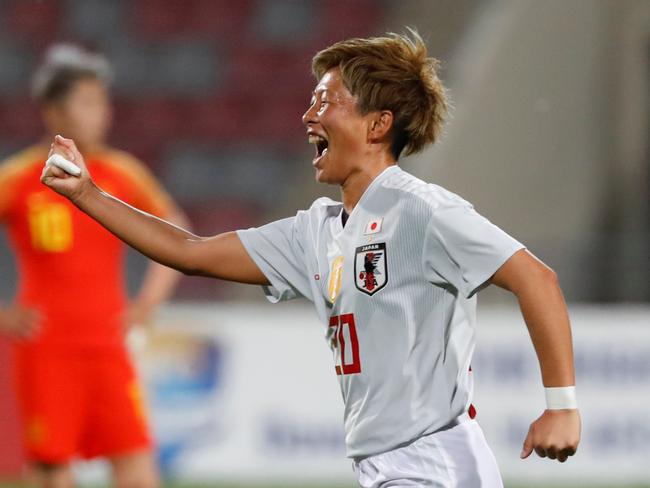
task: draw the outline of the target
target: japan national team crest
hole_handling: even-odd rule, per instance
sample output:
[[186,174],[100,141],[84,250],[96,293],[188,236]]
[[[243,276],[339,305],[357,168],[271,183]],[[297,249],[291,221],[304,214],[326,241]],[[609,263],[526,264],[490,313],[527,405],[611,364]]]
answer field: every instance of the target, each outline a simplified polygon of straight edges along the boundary
[[355,286],[361,291],[371,296],[386,285],[388,280],[387,271],[386,243],[377,243],[361,246],[356,248],[355,259]]

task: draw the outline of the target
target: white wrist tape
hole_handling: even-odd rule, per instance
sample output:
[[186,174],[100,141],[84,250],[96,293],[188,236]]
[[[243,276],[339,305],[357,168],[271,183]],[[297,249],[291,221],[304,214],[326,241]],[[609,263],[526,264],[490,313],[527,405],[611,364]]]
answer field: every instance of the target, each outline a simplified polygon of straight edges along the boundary
[[545,388],[545,392],[547,409],[551,410],[566,409],[577,409],[577,403],[575,386],[569,386],[565,387],[549,387]]

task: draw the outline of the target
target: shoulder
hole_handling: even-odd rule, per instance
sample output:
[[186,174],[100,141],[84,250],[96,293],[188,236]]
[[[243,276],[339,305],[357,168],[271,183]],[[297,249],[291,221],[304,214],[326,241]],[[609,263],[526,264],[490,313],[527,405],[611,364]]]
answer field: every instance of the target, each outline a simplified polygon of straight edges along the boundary
[[320,212],[329,212],[334,211],[339,212],[343,203],[335,201],[328,197],[320,197],[312,203],[308,211],[317,213]]
[[99,158],[106,167],[121,174],[137,179],[143,178],[148,179],[153,177],[150,171],[144,163],[134,156],[124,151],[112,148],[108,148],[101,152]]
[[146,164],[134,156],[126,152],[111,148],[104,151],[98,155],[98,159],[106,170],[118,181],[122,182],[136,194],[141,195],[145,195],[151,197],[168,199],[167,195],[160,183]]
[[295,229],[299,234],[313,237],[319,234],[319,230],[329,219],[337,217],[341,213],[342,204],[327,197],[321,197],[314,201],[308,209],[298,211],[295,217]]
[[330,216],[335,216],[339,214],[342,207],[342,203],[333,200],[327,197],[320,197],[314,201],[308,209],[298,211],[297,216],[298,219],[310,221],[318,221],[323,220]]
[[11,156],[0,163],[0,219],[4,219],[6,212],[10,209],[24,182],[38,182],[38,176],[48,153],[47,148],[39,145],[25,149]]
[[0,162],[0,182],[5,182],[21,175],[26,172],[42,165],[47,157],[47,151],[44,147],[39,145],[30,147],[20,151]]
[[109,173],[111,178],[127,192],[124,197],[129,203],[147,212],[164,217],[170,212],[175,211],[175,205],[170,196],[148,167],[141,161],[129,153],[114,149],[107,149],[98,155],[98,160]]
[[470,203],[458,195],[436,184],[426,182],[407,172],[401,169],[398,169],[382,182],[382,186],[389,191],[396,192],[400,199],[410,201],[417,203],[427,212],[433,213],[441,209],[453,207],[472,207]]

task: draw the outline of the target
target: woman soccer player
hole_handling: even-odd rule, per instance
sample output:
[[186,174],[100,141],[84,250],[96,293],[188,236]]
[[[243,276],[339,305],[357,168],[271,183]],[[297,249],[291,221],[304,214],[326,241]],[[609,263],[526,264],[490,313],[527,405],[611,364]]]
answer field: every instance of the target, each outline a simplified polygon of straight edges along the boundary
[[182,271],[263,286],[271,302],[302,296],[313,302],[327,334],[345,404],[346,447],[362,487],[399,486],[502,487],[497,464],[472,414],[470,361],[473,350],[476,292],[492,283],[516,294],[540,363],[549,407],[533,422],[523,445],[522,458],[535,450],[538,455],[564,461],[575,452],[580,437],[580,420],[575,400],[571,334],[567,310],[554,272],[525,250],[524,246],[475,212],[468,202],[436,185],[426,183],[403,171],[396,163],[400,155],[415,153],[438,138],[446,110],[444,91],[420,36],[413,34],[341,41],[316,54],[312,67],[318,81],[303,121],[316,152],[313,163],[318,181],[340,186],[342,203],[322,197],[296,216],[251,229],[202,238],[125,205],[99,188],[93,181],[73,141],[56,136],[51,152],[73,161],[83,172],[76,178],[53,166],[44,168],[42,181],[135,248],[159,262]]
[[74,485],[69,463],[77,455],[85,458],[106,457],[112,463],[115,486],[149,488],[158,487],[158,477],[141,389],[124,343],[124,330],[134,324],[142,323],[172,291],[179,274],[156,263],[151,264],[136,298],[128,304],[124,285],[122,243],[65,199],[43,188],[38,179],[49,149],[49,140],[58,133],[74,137],[86,155],[88,166],[99,183],[133,205],[178,223],[186,222],[180,211],[142,163],[125,153],[107,146],[105,140],[111,122],[111,107],[108,89],[110,69],[106,58],[71,45],[52,46],[34,78],[33,95],[40,108],[46,131],[45,139],[0,163],[0,224],[6,224],[18,265],[19,283],[16,304],[0,308],[0,332],[14,339],[15,377],[16,393],[23,423],[25,451],[40,486],[51,488],[66,488]]

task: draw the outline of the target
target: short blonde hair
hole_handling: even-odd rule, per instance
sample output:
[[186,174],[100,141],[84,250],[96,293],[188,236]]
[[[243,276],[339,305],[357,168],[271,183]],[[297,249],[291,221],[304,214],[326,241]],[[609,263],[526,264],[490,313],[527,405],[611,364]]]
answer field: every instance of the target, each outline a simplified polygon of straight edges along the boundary
[[409,29],[410,36],[390,33],[383,37],[355,38],[336,43],[316,54],[312,62],[312,71],[319,81],[330,69],[339,68],[343,82],[350,93],[358,98],[358,108],[363,115],[373,111],[390,110],[393,115],[391,150],[396,159],[404,150],[405,156],[422,150],[425,146],[438,140],[447,112],[445,89],[436,73],[439,63],[436,59],[427,56],[427,50],[423,40],[415,30]]

